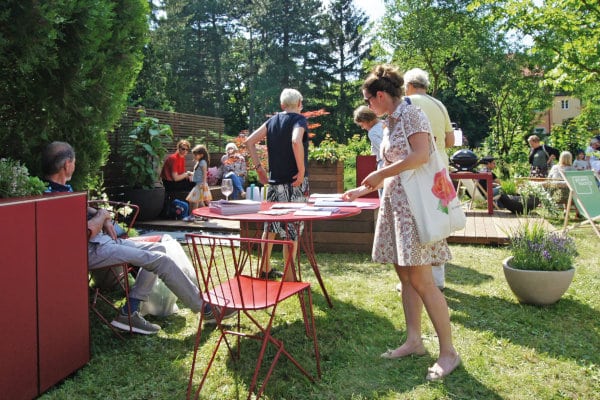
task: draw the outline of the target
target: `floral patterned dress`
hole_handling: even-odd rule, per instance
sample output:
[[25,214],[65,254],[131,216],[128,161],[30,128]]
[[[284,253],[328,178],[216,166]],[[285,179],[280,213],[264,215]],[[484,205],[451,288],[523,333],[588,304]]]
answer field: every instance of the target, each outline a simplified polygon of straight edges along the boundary
[[[439,265],[451,259],[450,250],[445,240],[421,245],[414,219],[399,175],[385,178],[381,205],[376,226],[372,256],[374,261],[384,263],[391,263],[402,266],[428,265],[432,264]],[[429,121],[421,109],[403,101],[387,119],[382,144],[382,149],[385,165],[404,159],[409,153],[410,149],[408,139],[412,134],[419,132],[432,132]]]

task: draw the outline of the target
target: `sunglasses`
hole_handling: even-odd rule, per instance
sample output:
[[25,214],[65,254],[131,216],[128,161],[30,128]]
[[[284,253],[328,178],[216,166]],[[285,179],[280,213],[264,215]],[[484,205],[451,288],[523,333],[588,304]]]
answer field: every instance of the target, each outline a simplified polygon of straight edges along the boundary
[[187,147],[179,147],[179,150],[184,151],[188,151],[191,150]]
[[370,100],[374,97],[376,96],[371,95],[373,96],[369,96],[369,97],[364,99],[365,104],[369,106],[370,104]]

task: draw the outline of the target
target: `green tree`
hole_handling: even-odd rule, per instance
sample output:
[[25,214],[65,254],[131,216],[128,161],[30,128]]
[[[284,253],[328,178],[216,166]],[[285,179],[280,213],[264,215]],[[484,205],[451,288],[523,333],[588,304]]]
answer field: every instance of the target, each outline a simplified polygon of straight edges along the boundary
[[73,183],[76,189],[83,189],[87,180],[95,177],[106,159],[108,151],[105,132],[115,124],[124,108],[127,95],[141,66],[142,48],[146,40],[148,28],[148,4],[146,0],[99,1],[94,0],[41,2],[29,0],[5,0],[0,7],[0,155],[23,160],[33,175],[40,175],[39,153],[49,141],[60,140],[70,142],[77,151],[77,168]]
[[[329,4],[323,17],[323,24],[327,41],[326,48],[330,54],[328,58],[331,74],[329,92],[320,94],[332,100],[331,105],[335,105],[336,112],[331,115],[323,125],[324,130],[330,133],[338,141],[344,141],[349,138],[355,125],[352,118],[352,114],[356,104],[363,101],[356,81],[361,78],[360,74],[363,61],[369,57],[370,41],[366,34],[364,27],[367,26],[368,18],[364,12],[355,8],[351,0],[334,0]],[[327,108],[333,108],[328,105],[323,104]]]
[[479,143],[489,132],[489,115],[483,106],[488,102],[486,98],[466,89],[465,81],[469,79],[462,71],[477,67],[485,52],[496,46],[493,40],[493,27],[486,22],[479,13],[468,10],[469,0],[422,1],[418,0],[395,0],[386,3],[386,13],[383,20],[381,39],[384,47],[392,50],[392,61],[405,71],[416,66],[425,70],[430,74],[430,94],[440,99],[447,106],[451,119],[459,124],[471,144]]
[[572,92],[577,90],[580,85],[591,84],[598,85],[600,81],[600,54],[599,50],[600,36],[600,4],[594,0],[547,0],[540,4],[532,0],[507,0],[499,3],[494,1],[496,14],[496,18],[504,22],[507,29],[515,29],[523,35],[527,35],[533,39],[532,51],[546,55],[549,60],[546,78],[550,79],[562,89]]

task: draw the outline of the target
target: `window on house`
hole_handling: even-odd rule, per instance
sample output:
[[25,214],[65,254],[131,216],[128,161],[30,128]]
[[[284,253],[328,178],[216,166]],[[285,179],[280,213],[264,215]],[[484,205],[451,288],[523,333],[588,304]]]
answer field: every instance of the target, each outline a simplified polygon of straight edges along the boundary
[[561,100],[561,109],[568,109],[569,107],[569,100]]

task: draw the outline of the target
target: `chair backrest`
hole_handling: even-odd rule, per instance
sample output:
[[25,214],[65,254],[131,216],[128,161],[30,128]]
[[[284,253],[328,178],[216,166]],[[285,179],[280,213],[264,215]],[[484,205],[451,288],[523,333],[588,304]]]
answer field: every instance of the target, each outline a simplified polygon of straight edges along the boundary
[[[260,274],[266,264],[270,253],[267,247],[276,246],[287,246],[284,274],[289,268],[293,268],[293,241],[246,238],[235,238],[216,236],[192,234],[186,234],[186,240],[197,275],[203,300],[212,305],[242,310],[259,309],[270,307],[294,293],[281,289],[285,281],[271,281],[266,278],[260,278]],[[293,282],[285,282],[288,285]]]
[[578,206],[586,216],[593,219],[600,216],[600,192],[597,179],[592,170],[586,170],[582,171],[561,171],[572,194]]
[[[377,161],[375,155],[358,155],[356,158],[356,186],[360,186],[363,179],[370,173],[377,169]],[[361,197],[367,198],[379,198],[378,191],[375,191]]]
[[131,229],[134,225],[139,213],[139,206],[129,203],[115,201],[101,200],[89,200],[87,206],[98,209],[100,208],[110,210],[113,221],[124,230],[123,232],[117,231],[118,237],[128,237]]

